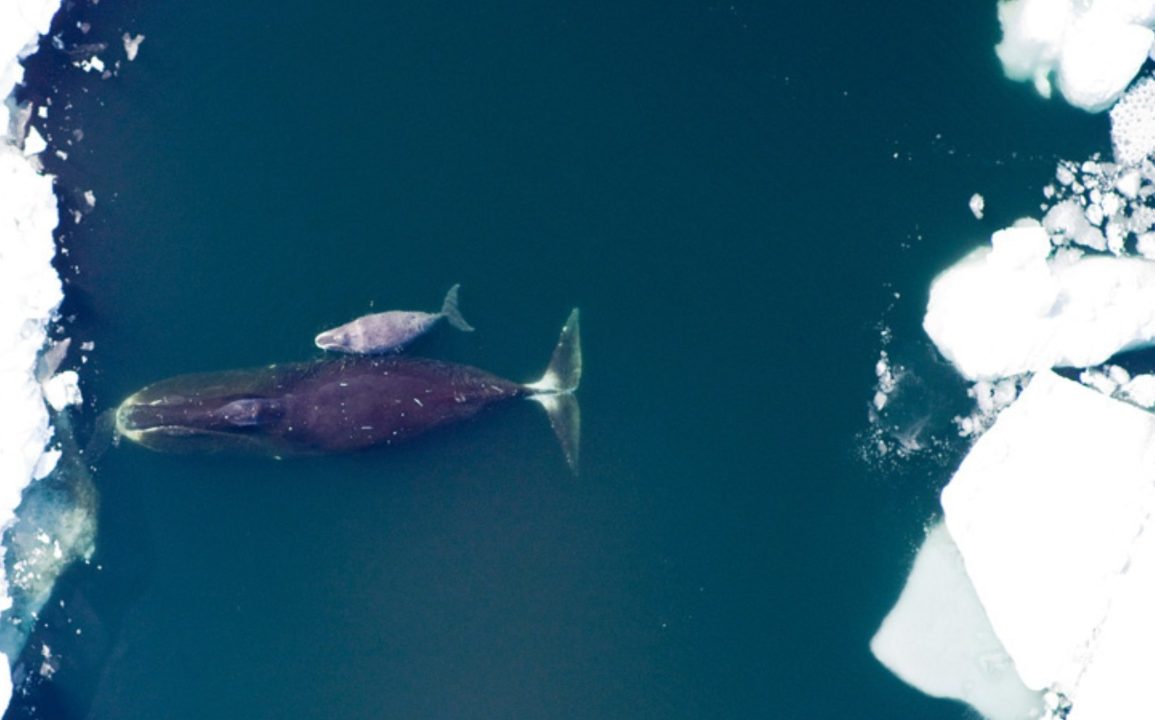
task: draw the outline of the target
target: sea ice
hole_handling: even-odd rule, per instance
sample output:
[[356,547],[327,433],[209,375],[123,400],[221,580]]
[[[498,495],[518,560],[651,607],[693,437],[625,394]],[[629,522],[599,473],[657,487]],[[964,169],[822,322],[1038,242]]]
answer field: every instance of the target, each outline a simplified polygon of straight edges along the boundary
[[1155,78],[1148,76],[1136,82],[1110,111],[1112,147],[1116,161],[1129,165],[1137,165],[1145,158],[1155,152]]
[[1057,367],[1088,367],[1098,365],[1120,351],[1146,346],[1155,341],[1155,262],[1143,258],[1084,255],[1078,252],[1054,253],[1046,230],[1033,220],[993,233],[991,247],[980,247],[938,276],[933,282],[923,327],[943,355],[968,379],[996,379]]
[[1119,389],[1119,393],[1122,398],[1142,407],[1150,409],[1155,407],[1155,375],[1149,374],[1142,374],[1134,377]]
[[[38,355],[46,340],[46,325],[62,299],[61,282],[50,264],[54,253],[53,233],[58,217],[51,177],[40,175],[21,149],[34,152],[42,140],[37,133],[25,141],[26,120],[12,116],[31,109],[17,110],[11,99],[12,90],[24,77],[20,61],[36,50],[39,35],[48,31],[59,0],[22,0],[0,4],[0,112],[0,237],[2,241],[0,269],[0,409],[0,530],[11,529],[24,487],[51,468],[60,457],[45,449],[52,433],[43,396],[34,376]],[[9,658],[0,652],[0,706],[7,707],[12,692]],[[0,608],[11,608],[10,578],[7,572],[0,574]]]
[[[1155,415],[1108,397],[1046,370],[1036,374],[1019,398],[977,442],[941,495],[946,522],[989,620],[1027,688],[1059,690],[1074,703],[1071,719],[1134,717],[1116,703],[1133,702],[1155,672],[1155,619],[1134,620],[1155,604],[1155,528],[1150,528],[1155,499]],[[1141,677],[1138,687],[1127,683]]]
[[44,398],[55,411],[60,411],[71,405],[79,405],[82,401],[82,395],[79,386],[79,377],[76,371],[68,370],[56,374],[41,384]]
[[1146,60],[1155,36],[1149,28],[1119,20],[1108,13],[1091,10],[1075,21],[1067,30],[1061,50],[1059,69],[1059,87],[1068,102],[1087,111],[1096,112],[1109,109],[1122,94]]
[[990,720],[1027,720],[1038,716],[1043,704],[1041,694],[1028,689],[1019,678],[1009,657],[996,636],[967,574],[957,548],[944,524],[938,522],[928,533],[916,557],[908,579],[897,602],[871,641],[871,651],[880,662],[900,678],[929,695],[960,700],[968,703]]
[[145,40],[145,36],[141,34],[134,36],[127,32],[125,32],[122,37],[123,44],[128,62],[134,61],[137,56],[141,43]]
[[1043,97],[1050,97],[1052,86],[1051,78],[1057,71],[1059,88],[1069,103],[1094,113],[1109,108],[1123,92],[1146,60],[1155,37],[1150,27],[1155,23],[1155,1],[1146,0],[1009,0],[1000,3],[997,10],[1004,37],[995,49],[1008,77],[1015,80],[1030,80]]
[[975,218],[981,220],[984,214],[985,201],[983,196],[978,193],[974,193],[967,204]]

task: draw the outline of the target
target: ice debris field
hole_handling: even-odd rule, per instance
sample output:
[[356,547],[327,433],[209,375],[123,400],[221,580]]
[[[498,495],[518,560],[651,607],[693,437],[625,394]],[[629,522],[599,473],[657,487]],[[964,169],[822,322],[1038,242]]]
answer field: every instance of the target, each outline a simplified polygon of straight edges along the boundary
[[[40,157],[50,143],[33,125],[53,111],[50,101],[35,107],[17,99],[26,72],[22,62],[37,51],[60,7],[60,0],[11,0],[0,3],[0,288],[0,450],[0,529],[4,534],[0,580],[0,708],[6,708],[13,694],[12,669],[58,576],[71,562],[91,555],[95,529],[90,476],[73,441],[66,409],[81,402],[80,377],[74,369],[60,370],[72,343],[62,335],[58,310],[64,297],[62,283],[52,263],[56,250],[54,238],[60,215],[51,175],[44,172]],[[103,79],[115,75],[96,54],[74,61],[78,72],[102,71]],[[135,59],[144,36],[125,33],[123,40],[126,60]],[[45,644],[37,652],[45,661],[38,674],[51,675],[53,651]],[[68,154],[57,148],[56,156],[65,161]],[[81,343],[80,351],[92,350],[91,343]],[[85,196],[90,205],[96,201],[89,191]]]
[[[930,527],[900,597],[871,642],[873,654],[899,677],[929,694],[961,700],[991,719],[1052,718],[1118,720],[1150,715],[1149,682],[1155,672],[1155,374],[1128,371],[1126,352],[1155,346],[1155,77],[1137,77],[1152,54],[1155,1],[1014,0],[997,5],[1004,38],[995,49],[1009,79],[1030,81],[1047,98],[1054,84],[1069,103],[1091,112],[1109,110],[1113,158],[1060,163],[1041,217],[1021,219],[941,273],[932,283],[922,326],[939,351],[969,383],[975,411],[956,420],[960,434],[977,438],[941,494],[942,520]],[[902,379],[883,351],[876,370],[879,381],[872,408],[880,412]],[[970,207],[980,217],[983,200],[977,195]]]

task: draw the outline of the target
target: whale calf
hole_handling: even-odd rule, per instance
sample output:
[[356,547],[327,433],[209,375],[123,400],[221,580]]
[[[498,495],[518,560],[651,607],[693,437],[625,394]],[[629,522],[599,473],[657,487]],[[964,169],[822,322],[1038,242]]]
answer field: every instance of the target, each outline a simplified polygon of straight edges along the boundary
[[453,327],[469,333],[474,329],[464,320],[457,307],[458,284],[454,284],[447,293],[441,309],[437,314],[415,311],[390,311],[365,315],[347,323],[318,334],[315,339],[316,346],[322,349],[341,353],[360,354],[375,354],[401,350],[406,345],[432,328],[440,319],[445,318]]
[[279,457],[351,451],[400,443],[444,425],[467,420],[491,404],[518,398],[530,398],[543,405],[572,470],[577,473],[580,439],[580,410],[574,394],[580,382],[582,366],[578,309],[574,309],[567,319],[545,373],[538,381],[522,385],[470,366],[417,357],[356,355],[249,369],[178,376],[146,386],[123,401],[115,412],[117,434],[159,452],[238,451]]

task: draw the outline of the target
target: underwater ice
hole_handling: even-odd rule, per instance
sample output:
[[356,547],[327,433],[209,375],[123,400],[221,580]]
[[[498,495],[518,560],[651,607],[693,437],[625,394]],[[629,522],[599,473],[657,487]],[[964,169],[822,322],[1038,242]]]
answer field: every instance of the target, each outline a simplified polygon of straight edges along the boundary
[[946,526],[940,522],[930,529],[916,557],[908,580],[896,605],[887,616],[871,642],[871,650],[878,660],[899,677],[930,695],[965,701],[991,720],[1026,720],[1042,706],[1041,694],[1028,689],[1019,678],[1012,662],[996,636],[963,565],[962,558]]

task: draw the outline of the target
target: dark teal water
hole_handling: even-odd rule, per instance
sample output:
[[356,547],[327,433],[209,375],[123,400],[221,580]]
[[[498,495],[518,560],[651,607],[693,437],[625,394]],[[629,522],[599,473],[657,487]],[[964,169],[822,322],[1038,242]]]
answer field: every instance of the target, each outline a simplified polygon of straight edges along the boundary
[[[161,4],[110,0],[73,10],[102,41],[144,32],[140,57],[107,81],[42,62],[67,110],[50,116],[58,147],[83,128],[58,170],[63,194],[92,188],[97,208],[64,234],[73,332],[97,344],[85,369],[90,412],[110,408],[141,385],[175,374],[312,358],[314,333],[374,308],[436,308],[447,286],[459,281],[471,336],[442,328],[413,352],[477,365],[519,381],[539,376],[568,309],[581,307],[585,348],[583,474],[571,478],[539,407],[517,404],[395,451],[289,461],[159,455],[125,443],[104,456],[96,477],[102,500],[96,557],[66,577],[39,637],[61,655],[54,681],[34,685],[9,716],[49,718],[964,718],[964,708],[911,691],[874,661],[866,644],[897,595],[950,467],[930,461],[886,469],[859,459],[882,322],[892,327],[911,357],[928,352],[917,327],[933,273],[1005,223],[1036,208],[1055,159],[1106,149],[1106,121],[1041,101],[1003,78],[992,49],[998,37],[994,3],[932,7],[914,0],[870,8],[831,3],[422,3],[216,2]],[[989,213],[981,223],[966,208],[971,193],[985,194]],[[78,43],[73,19],[60,31]]]

